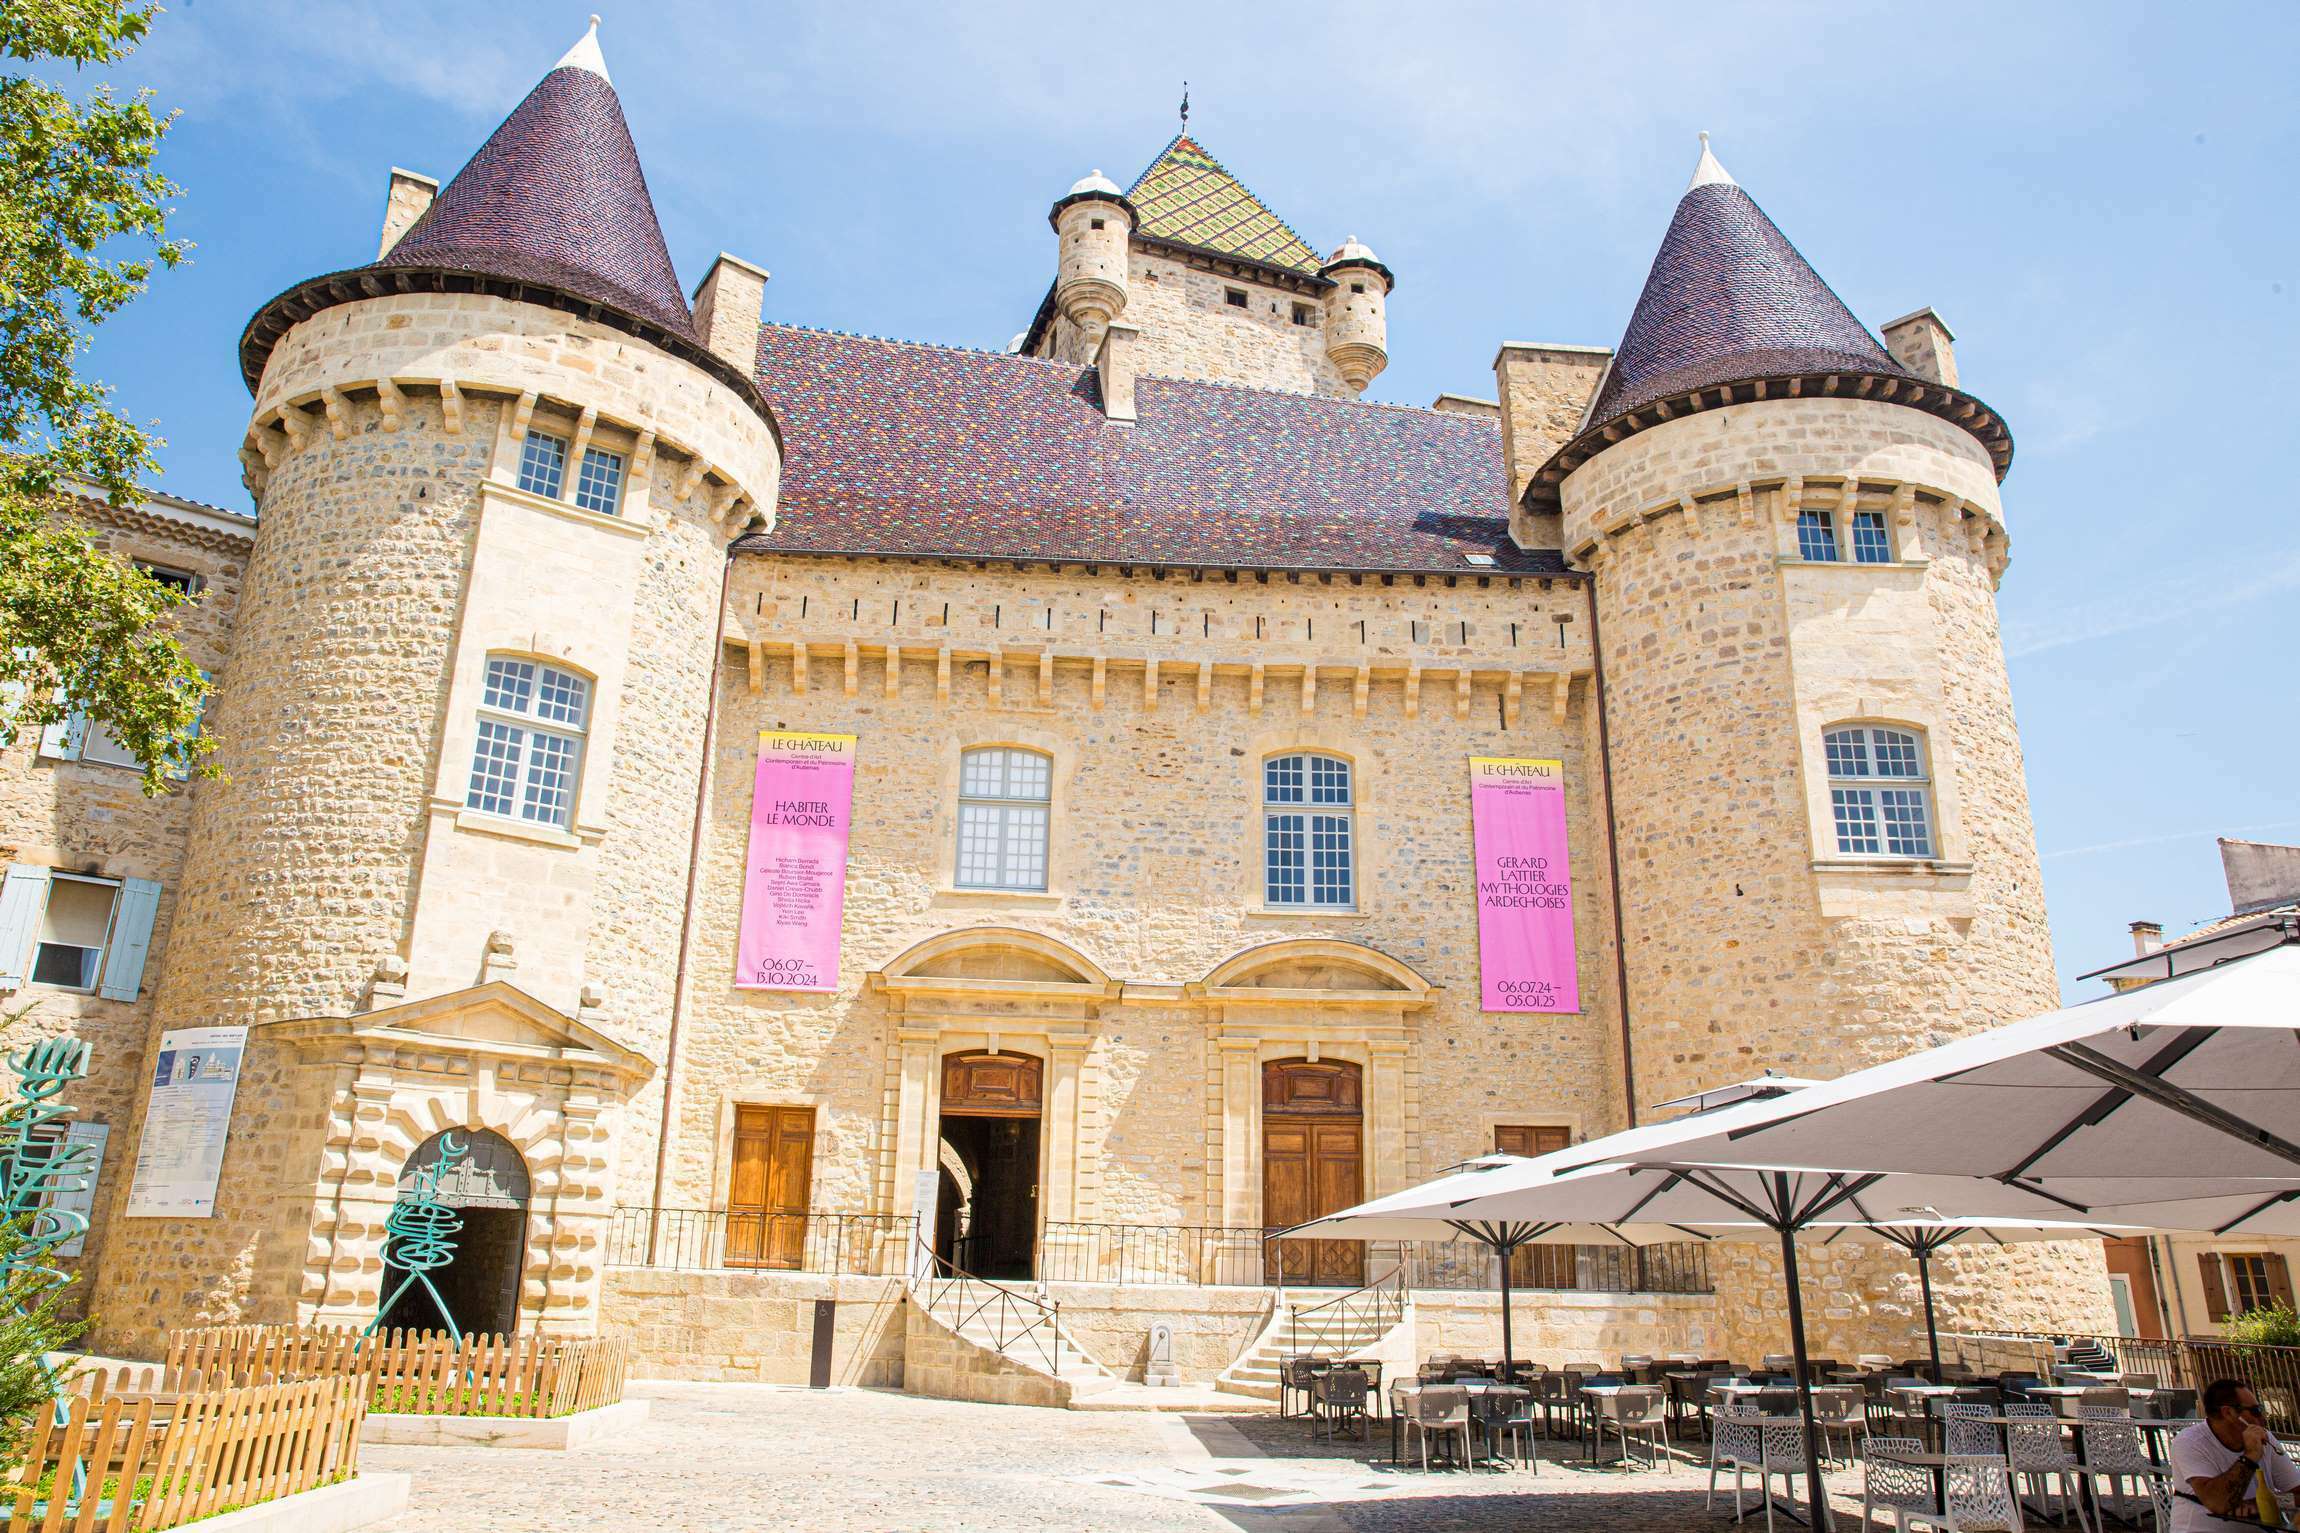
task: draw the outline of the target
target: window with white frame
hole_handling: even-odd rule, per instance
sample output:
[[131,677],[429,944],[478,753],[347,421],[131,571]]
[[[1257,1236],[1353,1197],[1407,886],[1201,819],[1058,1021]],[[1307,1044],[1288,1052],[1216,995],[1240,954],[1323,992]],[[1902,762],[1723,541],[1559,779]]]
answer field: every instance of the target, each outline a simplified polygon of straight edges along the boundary
[[1263,776],[1263,834],[1265,869],[1265,904],[1271,908],[1350,909],[1355,907],[1353,782],[1351,763],[1338,757],[1304,752],[1267,758]]
[[961,757],[956,885],[965,888],[1034,892],[1046,890],[1050,823],[1051,758],[1043,753],[1012,747],[985,747],[965,751]]
[[487,658],[467,804],[473,810],[560,829],[570,828],[587,720],[590,682],[571,671],[520,656],[492,655]]
[[564,482],[568,445],[565,439],[532,429],[523,437],[517,479],[518,488],[551,499],[559,499]]
[[1841,727],[1824,732],[1824,741],[1837,849],[1843,855],[1927,858],[1934,855],[1933,812],[1924,738],[1917,731],[1876,725]]
[[1796,519],[1799,557],[1808,561],[1837,562],[1839,557],[1832,514],[1824,511],[1801,511]]
[[1876,511],[1859,511],[1854,514],[1851,527],[1853,559],[1860,563],[1889,563],[1893,558],[1891,539],[1884,514]]
[[30,972],[32,982],[72,990],[94,990],[102,973],[120,891],[119,882],[57,872],[50,876]]
[[610,516],[618,515],[625,472],[625,460],[621,453],[589,446],[583,454],[573,500],[579,508]]

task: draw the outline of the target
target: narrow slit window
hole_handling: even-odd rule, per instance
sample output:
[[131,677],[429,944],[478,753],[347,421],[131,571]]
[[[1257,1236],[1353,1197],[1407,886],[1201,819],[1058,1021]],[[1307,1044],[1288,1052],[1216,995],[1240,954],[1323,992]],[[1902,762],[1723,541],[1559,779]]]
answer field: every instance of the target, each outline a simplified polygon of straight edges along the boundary
[[1225,300],[1228,306],[1243,309],[1248,307],[1248,297],[1244,290],[1232,288],[1225,291]]

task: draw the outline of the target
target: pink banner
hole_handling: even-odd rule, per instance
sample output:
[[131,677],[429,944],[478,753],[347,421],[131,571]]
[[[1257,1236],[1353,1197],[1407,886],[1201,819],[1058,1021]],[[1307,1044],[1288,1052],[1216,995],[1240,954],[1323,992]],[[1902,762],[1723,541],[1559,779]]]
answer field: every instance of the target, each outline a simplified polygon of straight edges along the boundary
[[856,739],[854,735],[764,731],[760,733],[738,949],[737,988],[812,991],[837,989]]
[[1580,1010],[1569,857],[1561,761],[1472,757],[1471,801],[1477,885],[1483,1010],[1501,1012],[1575,1013]]

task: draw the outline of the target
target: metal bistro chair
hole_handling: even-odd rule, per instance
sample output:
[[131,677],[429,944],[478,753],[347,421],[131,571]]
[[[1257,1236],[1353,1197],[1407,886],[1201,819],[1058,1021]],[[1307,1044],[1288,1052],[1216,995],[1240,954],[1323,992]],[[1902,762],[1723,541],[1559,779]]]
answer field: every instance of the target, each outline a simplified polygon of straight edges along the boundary
[[1447,1435],[1459,1443],[1459,1463],[1466,1465],[1470,1458],[1469,1391],[1458,1386],[1426,1385],[1409,1398],[1410,1404],[1403,1423],[1407,1432],[1419,1434],[1423,1469],[1429,1470],[1429,1440],[1432,1433]]
[[1943,1423],[1944,1453],[1953,1456],[2001,1456],[2003,1446],[1993,1419],[1999,1408],[1994,1404],[1953,1399],[1940,1404],[1939,1413]]
[[1845,1443],[1845,1462],[1854,1457],[1856,1433],[1866,1431],[1863,1389],[1854,1385],[1833,1385],[1813,1388],[1811,1394],[1814,1417],[1821,1434],[1824,1455],[1834,1459],[1833,1445],[1836,1433],[1843,1432]]
[[1762,1469],[1763,1453],[1761,1430],[1757,1423],[1754,1402],[1727,1397],[1718,1404],[1714,1412],[1707,1495],[1704,1510],[1712,1509],[1718,1475],[1722,1469],[1731,1468],[1734,1475],[1735,1518],[1739,1521],[1741,1513],[1741,1479],[1745,1469]]
[[1641,1437],[1648,1447],[1649,1467],[1662,1468],[1666,1459],[1666,1398],[1660,1389],[1647,1386],[1621,1391],[1604,1402],[1609,1408],[1601,1419],[1601,1429],[1608,1426],[1621,1438],[1624,1458],[1630,1459],[1632,1442]]
[[2080,1433],[2082,1463],[2080,1473],[2090,1480],[2107,1480],[2120,1506],[2119,1516],[2130,1522],[2126,1481],[2135,1480],[2144,1487],[2167,1472],[2149,1456],[2142,1434],[2126,1410],[2087,1404],[2083,1406],[2077,1423]]
[[2036,1488],[2054,1519],[2065,1522],[2067,1505],[2076,1507],[2080,1527],[2092,1528],[2087,1498],[2079,1492],[2080,1462],[2063,1441],[2061,1419],[2048,1403],[2019,1401],[2006,1404],[2002,1410],[2008,1421],[2005,1430],[2008,1461],[2015,1478],[2016,1496],[2023,1478],[2040,1482]]
[[1706,1395],[1711,1381],[1720,1375],[1678,1369],[1664,1379],[1670,1428],[1674,1436],[1677,1427],[1689,1416],[1699,1423],[1705,1424],[1707,1419]]
[[1910,1437],[1872,1436],[1864,1440],[1861,1533],[1873,1528],[1875,1511],[1880,1507],[1890,1514],[1896,1528],[1907,1512],[1929,1510],[1935,1505],[1932,1476],[1925,1467],[1896,1458],[1895,1454],[1921,1454],[1924,1450],[1922,1439]]
[[2151,1399],[2146,1403],[2152,1416],[2161,1420],[2182,1420],[2195,1416],[2197,1410],[2198,1390],[2183,1388],[2159,1388],[2153,1391]]
[[1505,1435],[1514,1440],[1519,1467],[1538,1468],[1538,1456],[1530,1447],[1530,1435],[1534,1426],[1531,1393],[1505,1388],[1476,1391],[1470,1394],[1471,1414],[1487,1440],[1489,1459],[1506,1463],[1500,1448]]
[[[1331,1365],[1325,1359],[1312,1354],[1282,1360],[1279,1371],[1280,1401],[1280,1417],[1285,1418],[1309,1413],[1313,1403],[1313,1388],[1316,1377]],[[1289,1409],[1294,1395],[1300,1395],[1300,1400],[1295,1408]]]
[[[1772,1417],[1743,1414],[1735,1423],[1737,1432],[1742,1429],[1754,1433],[1753,1454],[1749,1438],[1737,1441],[1730,1457],[1735,1473],[1735,1521],[1743,1517],[1740,1495],[1742,1470],[1752,1469],[1758,1474],[1758,1488],[1764,1503],[1768,1533],[1773,1529],[1775,1505],[1770,1483],[1775,1476],[1784,1479],[1783,1495],[1794,1499],[1796,1492],[1794,1481],[1807,1475],[1806,1442],[1802,1416]],[[1720,1418],[1720,1433],[1725,1424]]]
[[1899,1510],[1895,1517],[1902,1528],[1933,1528],[1949,1533],[2022,1533],[2023,1525],[2006,1460],[1997,1454],[1960,1455],[1952,1453],[1945,1467],[1945,1505]]
[[1430,1354],[1416,1372],[1421,1383],[1444,1382],[1451,1378],[1457,1359],[1454,1354]]
[[2110,1410],[2130,1415],[2131,1399],[2129,1390],[2121,1385],[2086,1387],[2078,1402],[2080,1414],[2088,1414],[2095,1410]]
[[1577,1423],[1579,1404],[1578,1392],[1584,1377],[1580,1371],[1573,1369],[1558,1369],[1534,1380],[1533,1407],[1542,1413],[1542,1436],[1554,1439],[1557,1418],[1562,1415],[1569,1424]]
[[1362,1442],[1365,1438],[1370,1382],[1365,1370],[1345,1366],[1331,1369],[1316,1379],[1313,1394],[1318,1406],[1317,1419],[1313,1426],[1313,1436],[1322,1435],[1331,1442],[1340,1421],[1356,1422],[1354,1435]]

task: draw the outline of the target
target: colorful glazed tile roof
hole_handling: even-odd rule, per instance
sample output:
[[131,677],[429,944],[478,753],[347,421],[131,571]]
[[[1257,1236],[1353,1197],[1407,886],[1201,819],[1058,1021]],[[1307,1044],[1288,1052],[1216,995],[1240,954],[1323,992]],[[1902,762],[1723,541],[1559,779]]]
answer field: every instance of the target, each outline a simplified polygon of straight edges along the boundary
[[1111,423],[1102,412],[1094,369],[1037,359],[771,325],[763,328],[757,382],[788,430],[777,528],[741,546],[782,552],[1330,571],[1555,574],[1565,569],[1555,550],[1519,550],[1508,538],[1507,487],[1497,423],[1490,419],[1153,377],[1137,381],[1137,423]]
[[1315,277],[1323,264],[1315,249],[1196,141],[1183,133],[1166,146],[1126,193],[1138,212],[1137,233]]

